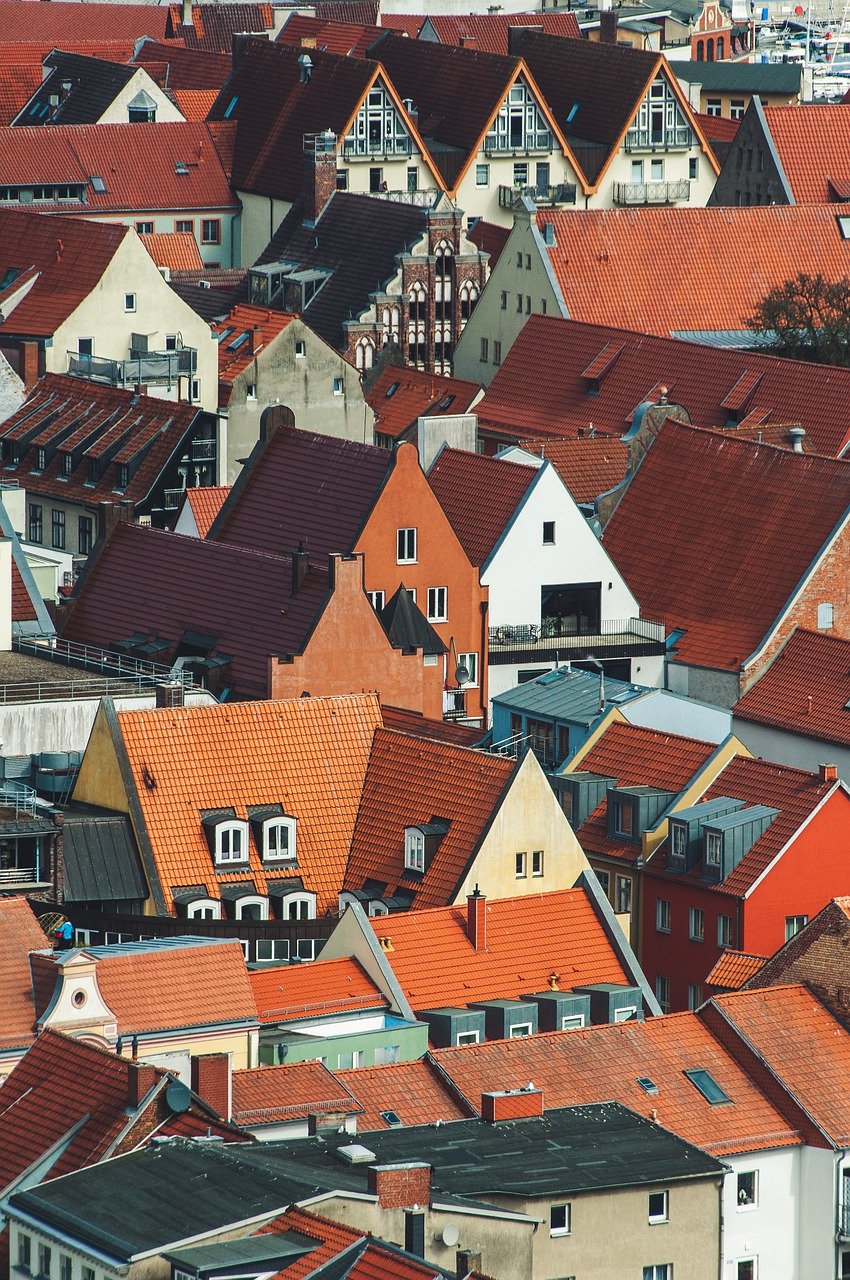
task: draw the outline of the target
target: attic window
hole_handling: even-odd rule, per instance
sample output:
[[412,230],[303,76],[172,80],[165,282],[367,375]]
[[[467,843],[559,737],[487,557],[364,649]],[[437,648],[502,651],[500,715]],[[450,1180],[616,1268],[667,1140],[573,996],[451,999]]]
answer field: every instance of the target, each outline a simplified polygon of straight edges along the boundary
[[291,817],[282,817],[269,820],[264,824],[262,854],[264,861],[294,860],[296,856],[296,819]]
[[238,96],[233,96],[224,112],[224,119],[230,119],[238,102]]
[[92,175],[89,180],[93,191],[97,194],[105,194],[107,190],[106,184],[104,178],[99,175]]
[[452,404],[456,398],[453,394],[445,396],[439,403],[437,408],[441,411],[446,411]]
[[245,330],[236,338],[228,344],[228,349],[233,351],[238,349],[249,337],[249,331]]
[[707,1070],[703,1069],[684,1070],[684,1074],[711,1105],[719,1105],[731,1103],[731,1099],[717,1083]]
[[657,1084],[648,1077],[637,1078],[636,1083],[650,1096],[657,1096],[660,1092]]
[[403,1122],[397,1113],[393,1110],[386,1110],[380,1112],[381,1117],[390,1128],[396,1128],[403,1127]]
[[179,176],[185,176],[189,174],[189,169],[187,164],[183,161],[178,160],[175,164],[175,174]]
[[214,856],[216,865],[226,865],[236,863],[245,863],[248,859],[248,829],[247,822],[240,820],[226,819],[215,823],[214,828]]
[[418,827],[407,827],[405,831],[405,852],[404,861],[405,869],[421,873],[425,870],[425,840],[423,832]]
[[612,817],[614,833],[620,836],[632,837],[634,830],[634,809],[631,803],[621,800],[612,800]]
[[705,863],[714,867],[719,867],[721,862],[722,850],[722,836],[719,832],[713,831],[708,831],[705,835]]
[[571,107],[566,118],[566,122],[568,125],[573,122],[581,104],[575,101]]
[[837,221],[840,232],[843,239],[850,239],[850,216],[842,215],[838,215]]
[[399,387],[400,383],[398,382],[393,382],[387,390],[385,394],[385,399],[390,399],[395,394]]

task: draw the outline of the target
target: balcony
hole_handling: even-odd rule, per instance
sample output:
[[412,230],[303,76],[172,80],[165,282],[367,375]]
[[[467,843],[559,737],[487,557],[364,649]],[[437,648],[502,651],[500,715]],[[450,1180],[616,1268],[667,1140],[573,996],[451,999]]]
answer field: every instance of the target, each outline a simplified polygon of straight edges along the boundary
[[506,664],[561,655],[580,662],[589,656],[613,658],[664,653],[665,629],[663,624],[639,618],[606,621],[593,629],[576,629],[576,619],[547,617],[540,623],[491,627],[489,633],[489,659],[491,664]]
[[367,138],[348,138],[344,141],[342,149],[343,158],[347,160],[358,159],[364,159],[375,160],[409,156],[413,151],[413,143],[410,137],[401,138],[384,138],[371,140]]
[[201,461],[214,461],[216,457],[216,441],[209,439],[196,439],[191,442],[191,460],[196,462]]
[[180,377],[194,376],[197,365],[197,351],[190,347],[184,347],[174,351],[140,353],[128,360],[112,360],[68,352],[68,371],[71,375],[123,388],[139,385],[175,385]]
[[440,193],[437,188],[426,188],[413,190],[378,190],[369,192],[370,197],[398,203],[409,204],[422,208],[431,208],[437,199]]
[[690,192],[690,180],[683,179],[669,182],[653,181],[642,183],[615,183],[613,189],[613,199],[615,204],[628,206],[643,205],[665,205],[680,201],[688,201]]
[[553,140],[551,134],[539,134],[535,137],[527,137],[514,141],[508,138],[487,136],[484,141],[484,153],[489,156],[499,155],[506,156],[523,157],[537,155],[545,156],[551,154],[553,147]]
[[838,1233],[842,1241],[850,1240],[850,1201],[842,1201],[839,1205],[839,1222]]
[[528,198],[538,206],[554,207],[566,204],[572,205],[576,204],[577,186],[572,183],[562,183],[542,187],[532,186],[509,186],[500,184],[498,190],[499,208],[512,209],[516,201],[522,198]]
[[695,143],[690,126],[669,129],[665,132],[656,133],[650,130],[630,130],[626,136],[624,145],[626,152],[663,152],[688,149]]
[[166,488],[163,492],[164,496],[163,503],[165,511],[174,511],[178,510],[185,495],[186,490],[182,488]]

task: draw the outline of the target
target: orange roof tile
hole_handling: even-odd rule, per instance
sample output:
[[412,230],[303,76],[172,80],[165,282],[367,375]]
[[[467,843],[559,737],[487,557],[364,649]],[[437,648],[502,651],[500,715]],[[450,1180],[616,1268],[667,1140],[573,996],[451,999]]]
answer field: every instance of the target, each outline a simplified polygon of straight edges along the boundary
[[360,1011],[389,1006],[389,1000],[354,958],[339,958],[328,960],[319,960],[307,965],[292,965],[253,970],[248,975],[261,1023],[280,1023],[319,1018],[351,1010]]
[[18,0],[0,0],[0,44],[47,42],[49,48],[78,48],[82,29],[89,40],[103,42],[132,42],[143,36],[158,39],[164,37],[168,15],[167,7],[151,4],[120,4],[97,2],[87,3],[85,24],[81,22],[81,12],[77,3],[66,0],[54,0],[48,5],[24,5]]
[[799,103],[786,108],[762,107],[765,125],[796,205],[830,202],[833,198],[829,183],[847,184],[850,176],[850,105],[838,103],[825,104]]
[[[368,880],[382,884],[381,897],[408,892],[414,899],[416,908],[443,906],[452,901],[512,777],[515,762],[474,750],[380,728],[375,733],[345,875],[345,889],[360,890]],[[431,823],[437,817],[450,822],[424,875],[404,871],[404,831],[407,826]]]
[[362,1110],[357,1119],[358,1131],[378,1130],[390,1127],[381,1112],[394,1110],[404,1126],[414,1126],[469,1118],[476,1113],[463,1103],[436,1069],[430,1056],[421,1059],[373,1068],[364,1068],[335,1072],[336,1079],[353,1095]]
[[[684,632],[674,648],[679,662],[738,672],[758,650],[850,508],[850,467],[842,462],[735,439],[721,431],[704,431],[667,419],[628,486],[605,531],[604,544],[648,616]],[[668,509],[662,530],[653,515],[661,501]]]
[[479,49],[500,54],[510,53],[508,29],[513,26],[567,38],[581,39],[581,34],[575,14],[571,12],[538,12],[506,14],[499,13],[450,15],[442,14],[430,14],[430,21],[440,43],[457,44],[465,43]]
[[733,708],[733,715],[747,721],[771,725],[794,733],[850,747],[850,639],[798,629],[792,635],[770,667]]
[[175,270],[203,270],[203,263],[196,239],[191,233],[171,233],[156,233],[140,235],[140,239],[157,266]]
[[[212,326],[214,333],[220,335],[218,344],[219,374],[219,383],[230,384],[246,369],[250,366],[256,356],[265,348],[297,317],[291,313],[269,310],[245,304],[240,304],[233,308],[227,317]],[[253,343],[249,337],[253,332]]]
[[458,723],[431,719],[415,711],[383,705],[382,712],[384,727],[401,731],[416,737],[430,738],[460,746],[472,747],[481,739],[483,731],[479,728],[472,728]]
[[468,412],[483,388],[477,383],[453,378],[447,378],[414,369],[388,366],[364,395],[376,415],[375,432],[397,438],[416,425],[419,415],[460,414]]
[[[838,279],[850,273],[850,243],[841,236],[833,205],[705,208],[652,208],[538,213],[538,224],[553,223],[556,245],[547,251],[571,318],[606,325],[614,316],[622,327],[663,335],[709,331],[743,331],[745,320],[768,290],[788,278],[790,262],[796,270]],[[739,253],[741,244],[749,246],[746,254]]]
[[593,983],[630,983],[630,978],[607,935],[584,888],[486,902],[486,950],[475,950],[467,935],[466,905],[408,912],[369,920],[377,936],[391,939],[386,956],[413,1010],[466,1005],[475,1001],[503,998],[509,999],[549,989],[551,975],[557,975],[558,988],[565,991]]
[[3,1011],[0,1026],[0,1048],[26,1045],[33,1037],[34,1015],[30,973],[30,952],[48,949],[50,945],[30,906],[23,897],[0,898],[0,1003]]
[[202,486],[188,489],[186,493],[186,497],[197,525],[199,536],[205,538],[220,509],[230,492],[230,486]]
[[446,447],[439,454],[428,475],[429,483],[471,562],[478,567],[485,563],[538,473],[537,467]]
[[[22,64],[16,62],[12,65],[0,66],[0,126],[8,125],[35,92],[42,82],[41,67],[35,64]],[[9,51],[10,56],[15,56],[13,52]]]
[[276,1066],[265,1066],[232,1072],[232,1118],[234,1123],[246,1127],[302,1119],[314,1112],[333,1110],[358,1112],[358,1103],[342,1083],[319,1060]]
[[174,89],[173,94],[177,106],[187,121],[198,122],[205,121],[218,95],[218,89]]
[[767,1064],[770,1070],[836,1144],[843,1147],[850,1145],[850,1034],[804,985],[793,985],[742,991],[715,997],[713,1002]]
[[[616,1024],[434,1051],[432,1057],[462,1094],[479,1110],[482,1091],[520,1089],[531,1079],[543,1092],[546,1109],[609,1100],[618,1101],[643,1116],[656,1118],[661,1125],[712,1154],[719,1155],[799,1144],[802,1136],[781,1110],[783,1100],[778,1089],[776,1099],[767,1096],[693,1012]],[[712,1106],[683,1073],[693,1069],[706,1069],[729,1097],[732,1105]],[[659,1092],[648,1094],[638,1082],[641,1077],[651,1080]]]
[[118,712],[118,722],[167,904],[171,904],[171,889],[181,885],[205,885],[212,897],[219,898],[222,884],[251,880],[262,895],[273,880],[287,874],[286,869],[264,867],[252,838],[249,843],[250,866],[247,872],[216,873],[201,823],[201,812],[233,807],[237,816],[247,817],[247,807],[277,803],[297,819],[297,870],[306,890],[317,893],[317,914],[336,909],[375,730],[381,725],[380,705],[375,695],[224,704],[218,706]]
[[316,1270],[330,1262],[343,1250],[354,1244],[364,1236],[362,1232],[298,1208],[290,1208],[284,1214],[265,1225],[259,1233],[297,1231],[318,1242],[318,1247],[289,1263],[286,1267],[274,1280],[303,1280],[314,1275]]
[[728,990],[737,990],[758,972],[765,962],[766,957],[729,949],[722,954],[706,978],[706,986],[721,988]]
[[552,464],[576,503],[591,502],[598,496],[619,484],[625,477],[629,461],[628,448],[619,440],[598,436],[567,439],[520,441],[521,447],[544,458]]

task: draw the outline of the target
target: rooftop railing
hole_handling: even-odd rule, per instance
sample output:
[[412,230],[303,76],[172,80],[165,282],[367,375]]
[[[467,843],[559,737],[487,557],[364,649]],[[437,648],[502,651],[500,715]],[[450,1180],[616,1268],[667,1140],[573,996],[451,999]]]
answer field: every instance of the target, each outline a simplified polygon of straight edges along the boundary
[[491,656],[500,653],[532,649],[544,651],[566,651],[632,643],[663,643],[665,638],[665,624],[635,617],[626,619],[610,620],[594,625],[584,626],[578,625],[575,618],[545,618],[539,623],[496,626],[489,629],[489,644]]
[[185,690],[197,687],[191,671],[169,667],[89,645],[82,645],[55,637],[32,638],[28,637],[13,637],[13,648],[20,653],[29,654],[58,664],[100,674],[102,680],[70,679],[66,681],[12,682],[0,685],[0,703],[75,697],[93,697],[108,693],[117,680],[139,692],[148,691],[163,683],[180,683]]
[[690,182],[686,179],[667,182],[661,181],[638,183],[615,183],[613,189],[613,199],[616,204],[629,206],[634,205],[651,205],[668,204],[689,199],[690,191]]
[[73,375],[123,388],[139,385],[173,385],[182,376],[193,376],[197,367],[197,351],[189,346],[174,351],[149,352],[124,360],[114,360],[68,352],[68,372]]

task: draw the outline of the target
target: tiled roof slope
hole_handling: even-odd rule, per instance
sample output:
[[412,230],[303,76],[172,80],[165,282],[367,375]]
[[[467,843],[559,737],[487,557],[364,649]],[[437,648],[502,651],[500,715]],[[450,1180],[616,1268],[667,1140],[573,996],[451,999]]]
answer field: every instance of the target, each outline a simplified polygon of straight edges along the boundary
[[12,622],[35,621],[38,616],[35,606],[17,564],[13,558],[12,565]]
[[382,717],[385,728],[400,730],[409,735],[433,739],[460,746],[470,747],[476,744],[482,737],[481,728],[471,728],[455,722],[433,720],[414,711],[382,705]]
[[581,39],[581,34],[577,19],[573,12],[536,12],[505,14],[499,13],[454,15],[444,14],[430,14],[430,23],[440,43],[458,45],[465,39],[468,44],[474,43],[475,48],[499,54],[509,54],[509,28],[517,27],[554,36]]
[[[571,318],[603,325],[615,317],[626,327],[662,335],[692,332],[741,332],[745,321],[768,290],[787,279],[791,262],[795,270],[837,279],[850,273],[850,243],[841,234],[833,207],[812,205],[711,208],[651,208],[538,213],[537,222],[553,224],[556,243],[547,253]],[[741,243],[751,247],[746,255],[739,252]]]
[[381,374],[365,395],[376,416],[375,432],[396,439],[416,427],[418,416],[467,413],[483,388],[474,382],[440,376],[415,369],[389,365]]
[[185,48],[181,45],[170,41],[163,43],[147,39],[136,52],[133,62],[144,67],[155,81],[162,86],[167,86],[173,92],[184,90],[219,90],[231,73],[232,61],[229,53],[218,53]]
[[[807,363],[804,395],[800,390],[800,365],[798,361],[638,333],[604,324],[590,324],[550,316],[532,315],[523,328],[476,409],[481,425],[509,435],[539,439],[574,438],[591,425],[602,434],[620,436],[628,430],[637,406],[659,398],[659,387],[666,386],[669,403],[683,406],[695,426],[735,429],[724,401],[745,376],[751,384],[737,414],[757,427],[764,423],[788,421],[789,414],[805,428],[819,453],[837,457],[850,443],[850,434],[845,407],[850,391],[850,369]],[[614,357],[608,364],[594,394],[585,373],[606,350]]]
[[[0,126],[8,126],[43,81],[39,65],[16,64],[0,67]],[[11,56],[16,56],[10,51]]]
[[629,456],[626,446],[618,440],[602,437],[578,437],[570,439],[520,441],[523,448],[542,457],[551,463],[576,503],[592,502],[599,495],[613,488],[624,479],[628,466]]
[[[256,1010],[241,945],[237,940],[215,940],[210,942],[147,948],[144,943],[98,955],[96,971],[97,984],[104,1001],[115,1015],[120,1036],[184,1028],[201,1028],[216,1024],[256,1023]],[[58,972],[61,955],[37,955],[32,957],[33,979],[37,1017],[46,1011],[41,1005],[45,991],[51,994],[50,971]]]
[[[13,268],[26,271],[31,268],[39,273],[36,282],[0,325],[0,340],[4,333],[50,337],[97,285],[125,237],[132,234],[128,227],[93,222],[82,218],[45,218],[39,214],[7,209],[0,211],[0,278]],[[26,131],[8,129],[3,134],[19,134]],[[0,294],[0,311],[5,298]]]
[[[835,782],[821,781],[820,775],[759,759],[737,756],[729,761],[702,797],[705,801],[725,797],[743,800],[747,806],[762,805],[779,810],[778,815],[755,842],[730,874],[715,887],[724,893],[745,897],[775,858],[835,786]],[[688,873],[672,873],[678,881],[691,879],[703,888],[709,887],[701,877],[701,862]],[[650,864],[656,870],[666,869],[667,845],[666,841]]]
[[[39,380],[19,410],[0,425],[0,440],[15,445],[17,461],[6,460],[6,474],[17,475],[31,493],[80,501],[89,506],[101,501],[114,503],[119,485],[118,466],[129,466],[129,479],[119,495],[129,502],[144,503],[200,414],[197,406],[150,397],[137,397],[132,391],[105,386],[67,375],[47,374]],[[45,466],[40,470],[36,467],[38,447],[46,450]],[[99,478],[92,484],[91,463],[98,462]],[[70,474],[66,473],[64,458],[70,453],[72,462]]]
[[[620,786],[650,786],[678,794],[686,787],[694,776],[706,763],[716,748],[714,744],[656,730],[614,721],[580,762],[579,770],[615,778]],[[603,800],[576,833],[584,851],[634,860],[641,854],[641,842],[627,842],[609,837],[607,833],[607,801]]]
[[319,1018],[348,1011],[385,1008],[390,1002],[355,959],[344,957],[330,960],[318,960],[311,964],[257,969],[248,974],[261,1023],[273,1024]]
[[205,121],[218,95],[216,89],[202,89],[198,90],[188,89],[179,89],[172,91],[174,100],[178,108],[187,121]]
[[392,940],[386,956],[412,1008],[420,1010],[502,998],[509,999],[549,989],[552,975],[557,975],[558,989],[566,991],[593,983],[627,983],[631,982],[584,888],[486,902],[486,949],[476,951],[466,934],[467,905],[420,910],[369,920],[377,936]]
[[172,35],[183,40],[188,47],[225,53],[231,52],[233,34],[249,32],[258,33],[270,31],[274,24],[272,4],[240,1],[239,3],[195,3],[191,9],[192,25],[185,25],[182,20],[182,8],[180,4],[170,4],[169,9],[169,20]]
[[[45,77],[34,96],[21,123],[35,125],[96,123],[121,91],[136,73],[136,68],[115,62],[74,53],[55,50],[44,61]],[[53,106],[50,101],[52,95],[59,99],[58,106]],[[70,85],[66,91],[62,85]]]
[[202,270],[172,272],[169,283],[174,292],[209,324],[224,317],[232,307],[247,299],[248,293],[248,274],[246,269],[238,268],[234,269],[212,268],[206,267]]
[[[332,1263],[342,1251],[350,1248],[364,1237],[360,1231],[298,1208],[291,1208],[261,1229],[261,1233],[295,1231],[316,1242],[316,1247],[306,1254],[293,1260],[274,1280],[306,1280]],[[343,1274],[347,1277],[349,1273],[347,1267]]]
[[[204,123],[181,122],[144,124],[84,124],[50,128],[23,126],[0,130],[0,183],[11,185],[54,184],[87,184],[87,209],[92,213],[119,211],[234,209],[238,206],[208,126]],[[91,175],[104,175],[105,190],[102,194],[91,187]],[[45,208],[68,208],[60,203]],[[140,154],[145,156],[144,167],[139,165]]]
[[266,1066],[232,1072],[232,1117],[235,1124],[248,1126],[303,1119],[313,1112],[332,1110],[356,1112],[359,1105],[343,1084],[318,1060],[277,1066]]
[[[703,431],[668,420],[643,460],[607,526],[603,543],[648,615],[685,632],[675,647],[678,659],[691,665],[738,671],[765,639],[791,596],[850,507],[850,469],[844,463],[737,440],[719,431]],[[663,508],[667,514],[661,531],[654,513]]]
[[49,43],[51,48],[78,47],[81,25],[85,26],[89,39],[97,42],[132,41],[144,36],[159,39],[164,37],[168,15],[165,7],[141,4],[87,3],[85,25],[80,22],[81,13],[78,4],[64,0],[54,0],[48,5],[22,5],[19,0],[0,0],[0,30],[3,44],[32,43]]
[[496,265],[510,233],[509,229],[486,221],[480,218],[468,233],[467,238],[480,250],[490,255],[489,264],[491,270]]
[[739,1034],[743,1035],[774,1074],[836,1144],[843,1148],[850,1144],[850,1034],[803,985],[773,987],[718,996],[713,1001]]
[[0,1048],[26,1045],[32,1038],[34,1020],[29,957],[31,952],[50,948],[47,939],[25,898],[11,897],[0,899],[0,996],[3,1012],[0,1028]]
[[277,38],[278,42],[298,46],[303,39],[315,40],[315,47],[321,51],[326,50],[340,55],[364,58],[369,48],[382,33],[382,27],[332,21],[318,17],[311,17],[295,12],[287,21]]
[[322,1275],[343,1277],[347,1280],[448,1280],[450,1273],[395,1246],[298,1208],[292,1208],[261,1230],[266,1231],[295,1231],[317,1242],[317,1247],[289,1263],[274,1280],[304,1280],[308,1277]]
[[301,543],[313,554],[350,553],[393,463],[390,452],[360,443],[283,426],[258,447],[252,462],[244,470],[211,530],[211,538],[273,552],[295,551]]
[[[362,890],[366,881],[377,881],[385,886],[380,896],[411,893],[417,911],[425,907],[444,906],[455,897],[468,867],[513,775],[515,762],[466,748],[457,747],[380,728],[375,733],[343,885],[348,890]],[[423,875],[404,870],[405,827],[428,823],[441,817],[450,823]]]
[[[762,1091],[694,1013],[682,1013],[635,1021],[434,1051],[433,1059],[465,1097],[478,1108],[483,1091],[521,1089],[531,1080],[542,1090],[546,1109],[607,1100],[618,1101],[715,1156],[800,1144],[801,1135],[782,1111],[783,1099],[779,1088],[772,1095]],[[706,1069],[731,1100],[731,1105],[711,1106],[684,1074],[685,1070]],[[639,1078],[649,1078],[659,1089],[650,1095],[637,1083]]]
[[442,1077],[428,1055],[420,1059],[378,1067],[335,1072],[336,1079],[353,1095],[362,1111],[357,1118],[358,1132],[391,1128],[381,1112],[394,1111],[405,1126],[441,1123],[470,1118],[474,1114],[473,1109],[465,1105]]
[[63,628],[64,638],[107,648],[140,632],[169,642],[157,659],[167,664],[175,660],[180,639],[186,629],[215,637],[209,655],[230,654],[233,661],[225,668],[226,682],[239,696],[261,698],[268,696],[268,657],[300,652],[330,590],[326,565],[313,562],[296,596],[292,596],[291,558],[121,523],[77,584],[73,609]]
[[205,538],[220,509],[230,492],[230,486],[205,486],[186,490],[186,497],[197,525],[199,536]]
[[705,979],[706,987],[730,990],[737,990],[756,974],[765,962],[766,957],[729,949],[722,954]]
[[446,447],[439,454],[428,475],[430,485],[472,564],[479,567],[485,563],[538,473],[537,467],[505,461],[479,454]]
[[850,178],[850,105],[832,104],[825,106],[808,103],[794,105],[790,120],[783,119],[783,108],[763,107],[764,117],[772,144],[797,204],[823,203],[832,200],[829,184],[831,180],[847,184]]
[[[72,39],[66,39],[61,42],[63,49],[120,63],[129,62],[133,56],[135,41],[131,39],[123,39],[99,41],[87,39],[84,33],[79,33]],[[41,69],[44,59],[55,49],[55,42],[37,40],[32,42],[15,41],[9,44],[8,55],[17,65],[38,68],[39,82],[41,81]],[[0,20],[7,10],[7,4],[0,0]],[[16,9],[20,10],[20,0],[11,0]],[[60,8],[61,4],[51,0],[55,7]],[[6,43],[4,38],[0,46]]]
[[[247,806],[278,804],[297,819],[297,870],[306,890],[317,894],[317,914],[336,908],[355,825],[374,733],[381,720],[377,698],[366,695],[340,698],[315,698],[176,709],[164,715],[157,711],[119,713],[119,726],[165,894],[170,903],[170,888],[182,885],[206,885],[211,896],[218,898],[223,884],[253,882],[260,895],[288,871],[264,866],[252,838],[249,842],[249,870],[216,873],[201,823],[202,811],[234,808],[238,817],[247,817]],[[157,779],[154,789],[144,784],[145,775]]]
[[850,639],[801,629],[794,632],[767,671],[746,693],[733,708],[733,715],[743,720],[769,725],[808,737],[850,747]]
[[[292,313],[273,311],[255,306],[239,304],[221,321],[214,326],[214,332],[220,336],[218,345],[219,375],[220,384],[231,385],[236,378],[253,363],[254,358],[278,336],[295,317]],[[245,339],[243,335],[253,333],[253,341]]]
[[139,238],[158,267],[165,267],[171,270],[202,270],[204,264],[194,235],[187,232],[141,234]]
[[344,323],[349,319],[358,317],[370,306],[370,297],[395,275],[397,268],[396,258],[422,238],[426,225],[426,211],[408,204],[347,192],[334,192],[315,227],[304,226],[301,201],[295,204],[257,261],[262,265],[284,260],[298,262],[300,270],[329,269],[332,273],[302,312],[304,320],[335,349],[344,350],[346,346]]

